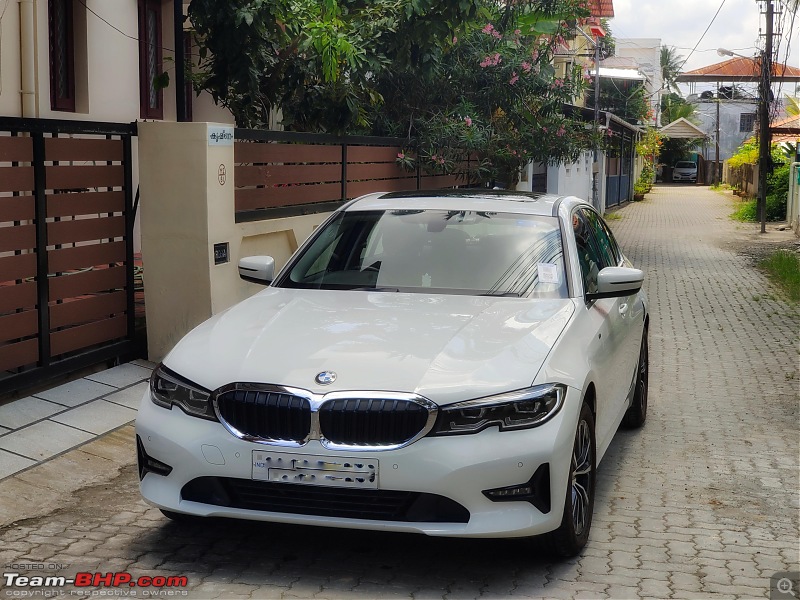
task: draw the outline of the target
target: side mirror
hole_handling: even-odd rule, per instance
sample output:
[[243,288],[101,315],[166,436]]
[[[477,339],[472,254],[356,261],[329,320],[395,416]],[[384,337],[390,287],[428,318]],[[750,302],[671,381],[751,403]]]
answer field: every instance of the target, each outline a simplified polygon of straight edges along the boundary
[[607,267],[598,272],[597,285],[597,290],[586,294],[586,300],[592,300],[613,297],[622,297],[632,295],[636,293],[641,289],[644,278],[644,272],[638,269],[622,267]]
[[251,256],[240,259],[238,266],[239,276],[244,280],[253,283],[264,285],[270,284],[274,278],[274,259],[269,256]]

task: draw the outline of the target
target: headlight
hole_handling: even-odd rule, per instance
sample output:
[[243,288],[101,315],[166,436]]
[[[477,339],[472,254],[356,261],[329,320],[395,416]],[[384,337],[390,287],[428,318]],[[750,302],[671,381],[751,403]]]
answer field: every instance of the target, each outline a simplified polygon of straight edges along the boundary
[[510,392],[457,403],[440,408],[438,417],[431,435],[472,434],[492,426],[499,426],[500,431],[518,430],[539,426],[554,416],[562,406],[566,392],[566,386],[561,384],[547,384]]
[[177,375],[162,365],[159,365],[153,372],[150,379],[150,395],[152,400],[156,405],[171,409],[172,405],[177,405],[187,414],[213,420],[216,418],[210,398],[210,392]]

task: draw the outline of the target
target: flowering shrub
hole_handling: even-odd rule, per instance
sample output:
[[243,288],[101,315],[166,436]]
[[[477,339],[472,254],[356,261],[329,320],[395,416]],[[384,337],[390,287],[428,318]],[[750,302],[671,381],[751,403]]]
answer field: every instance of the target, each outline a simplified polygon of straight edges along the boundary
[[426,81],[416,73],[406,73],[400,80],[384,81],[380,88],[386,107],[401,106],[386,119],[379,119],[376,134],[408,135],[419,140],[419,165],[428,173],[468,170],[480,181],[511,186],[515,184],[523,167],[530,161],[552,163],[575,161],[581,152],[600,143],[600,137],[581,120],[564,114],[563,107],[582,95],[587,84],[580,66],[571,66],[559,74],[553,64],[554,55],[563,43],[564,14],[584,16],[581,0],[557,0],[527,4],[487,2],[484,7],[491,20],[464,29],[441,57],[436,81]]

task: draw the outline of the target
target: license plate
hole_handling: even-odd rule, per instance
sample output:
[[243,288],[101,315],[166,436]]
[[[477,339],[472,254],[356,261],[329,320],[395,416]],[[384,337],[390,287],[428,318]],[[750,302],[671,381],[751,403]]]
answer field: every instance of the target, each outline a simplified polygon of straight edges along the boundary
[[337,487],[349,487],[367,489],[378,489],[378,472],[379,464],[376,459],[364,457],[336,457],[265,451],[253,451],[252,479],[280,483],[289,483]]

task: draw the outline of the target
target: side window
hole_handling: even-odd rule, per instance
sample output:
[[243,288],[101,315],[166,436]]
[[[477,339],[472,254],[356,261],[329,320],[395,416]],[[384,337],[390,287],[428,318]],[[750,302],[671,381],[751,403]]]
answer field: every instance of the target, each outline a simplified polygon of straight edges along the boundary
[[592,211],[584,209],[583,212],[590,224],[599,248],[599,252],[602,259],[602,268],[609,266],[617,266],[619,261],[615,253],[610,239],[597,214]]
[[603,268],[603,260],[601,252],[592,232],[592,227],[583,211],[577,211],[573,214],[572,221],[573,231],[575,238],[584,286],[584,293],[593,292],[597,290],[597,279],[599,271]]
[[50,84],[51,106],[53,110],[75,112],[75,78],[74,55],[73,0],[48,0],[48,18],[50,61]]
[[621,264],[622,260],[622,253],[618,244],[613,234],[604,221],[598,218],[599,223],[609,240],[610,244],[611,251],[613,252],[615,262],[614,265],[617,266]]

